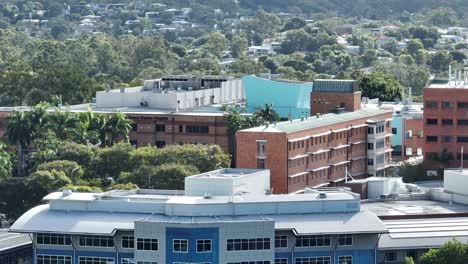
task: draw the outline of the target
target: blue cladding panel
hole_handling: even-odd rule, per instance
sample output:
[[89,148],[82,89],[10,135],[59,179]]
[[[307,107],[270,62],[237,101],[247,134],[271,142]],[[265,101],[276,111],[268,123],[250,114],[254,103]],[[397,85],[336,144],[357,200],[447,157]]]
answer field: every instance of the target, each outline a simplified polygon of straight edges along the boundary
[[353,264],[369,264],[374,263],[375,259],[374,253],[375,253],[373,249],[370,250],[358,250],[336,251],[337,252],[329,251],[322,251],[300,252],[281,252],[275,254],[275,258],[287,258],[289,264],[294,264],[294,259],[300,257],[308,257],[329,256],[332,260],[335,255],[335,261],[331,264],[339,264],[338,260],[340,256],[353,256]]
[[266,103],[271,103],[281,118],[288,118],[289,114],[293,119],[297,119],[303,116],[310,116],[310,94],[312,90],[313,83],[278,82],[253,76],[246,76],[242,78],[246,95],[248,111],[252,113],[257,112],[259,107],[263,108]]
[[[115,264],[119,264],[121,259],[124,258],[132,258],[134,257],[133,253],[122,253],[118,254],[119,258],[118,256],[119,261],[117,263],[117,253],[115,252],[108,252],[86,251],[76,251],[75,254],[75,259],[73,263],[78,264],[79,256],[103,257],[114,258],[115,262]],[[36,252],[37,255],[53,255],[72,256],[72,258],[74,254],[73,250],[66,250],[44,249],[37,249]]]
[[396,128],[397,130],[397,134],[392,135],[391,141],[391,145],[396,146],[401,146],[402,144],[403,134],[403,123],[404,119],[401,117],[393,117],[392,124],[392,128]]
[[[179,228],[168,227],[166,230],[166,263],[181,262],[195,263],[204,262],[210,262],[214,264],[219,262],[219,232],[218,228]],[[212,251],[208,253],[196,253],[196,241],[199,239],[211,239],[212,243]],[[188,253],[173,253],[173,239],[188,239]]]

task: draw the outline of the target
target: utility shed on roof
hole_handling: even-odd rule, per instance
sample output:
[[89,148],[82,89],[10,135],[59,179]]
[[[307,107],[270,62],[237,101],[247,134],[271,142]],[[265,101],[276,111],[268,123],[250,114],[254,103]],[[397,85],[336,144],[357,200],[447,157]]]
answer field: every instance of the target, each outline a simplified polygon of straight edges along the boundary
[[331,79],[333,80],[327,79],[318,79],[313,81],[313,92],[328,93],[326,92],[333,93],[351,93],[359,91],[359,82],[354,80],[339,80]]
[[258,194],[263,194],[270,189],[270,176],[268,170],[250,169],[222,169],[213,171],[188,177],[185,180],[185,195],[190,196],[195,196],[214,195],[218,196],[223,195],[229,196],[243,193]]

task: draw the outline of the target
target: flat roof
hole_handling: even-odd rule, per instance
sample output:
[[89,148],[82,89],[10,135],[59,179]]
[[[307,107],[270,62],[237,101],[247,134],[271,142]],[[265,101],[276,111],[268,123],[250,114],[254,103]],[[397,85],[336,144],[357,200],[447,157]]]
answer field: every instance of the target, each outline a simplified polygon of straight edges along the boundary
[[[223,116],[228,114],[220,109],[221,105],[203,106],[191,109],[185,109],[177,111],[165,109],[152,108],[148,107],[118,107],[114,108],[108,107],[109,108],[97,107],[92,104],[79,104],[60,108],[56,107],[52,107],[47,110],[51,111],[60,110],[74,112],[86,112],[90,109],[95,113],[100,113],[107,114],[112,113],[121,112],[128,115],[155,115],[160,114],[193,116]],[[29,111],[33,108],[29,106],[20,106],[18,107],[0,107],[0,112],[28,111]]]
[[418,200],[400,201],[397,200],[393,201],[371,202],[365,203],[361,203],[361,207],[368,209],[381,218],[403,218],[414,217],[412,218],[421,217],[429,217],[432,215],[448,215],[446,216],[461,214],[468,214],[468,206],[454,203],[450,205],[449,203],[430,200]]
[[31,238],[28,234],[10,233],[9,234],[8,229],[0,229],[0,253],[18,247],[32,244]]
[[227,168],[223,169],[217,170],[186,177],[189,178],[222,178],[220,179],[227,178],[237,178],[241,177],[248,176],[261,172],[266,172],[269,170],[257,169],[248,169],[230,168]]
[[405,249],[426,248],[439,248],[445,243],[455,238],[463,243],[468,243],[468,217],[457,217],[455,218],[431,218],[421,219],[393,220],[383,221],[383,222],[389,233],[382,235],[379,241],[379,249],[387,250],[403,248]]
[[304,130],[319,127],[328,126],[335,123],[346,122],[358,119],[365,118],[371,118],[374,116],[387,113],[392,113],[392,111],[376,109],[362,109],[357,111],[351,112],[347,112],[339,114],[332,113],[323,115],[319,118],[315,117],[309,117],[303,120],[297,119],[291,121],[279,122],[275,124],[271,124],[267,126],[262,126],[241,130],[241,132],[280,132],[286,133]]
[[[73,234],[87,234],[112,235],[118,230],[134,230],[134,222],[161,222],[185,224],[200,224],[209,223],[232,222],[274,221],[276,230],[291,230],[298,234],[327,234],[360,233],[386,233],[387,231],[382,221],[369,211],[365,210],[356,212],[340,213],[315,213],[303,214],[269,215],[213,216],[199,216],[195,217],[187,216],[170,216],[159,214],[134,214],[115,212],[100,212],[60,211],[50,210],[47,205],[42,205],[32,209],[15,222],[11,229],[12,231],[23,232],[43,232]],[[49,224],[52,222],[56,223],[53,225]]]
[[430,88],[441,89],[468,89],[468,83],[463,81],[450,81],[446,82],[438,82],[430,84],[427,88],[432,89]]

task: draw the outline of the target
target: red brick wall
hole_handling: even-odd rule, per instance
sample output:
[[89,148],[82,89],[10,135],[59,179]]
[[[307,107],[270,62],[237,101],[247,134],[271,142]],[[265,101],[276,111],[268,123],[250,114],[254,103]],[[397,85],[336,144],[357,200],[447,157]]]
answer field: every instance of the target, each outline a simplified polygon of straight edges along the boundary
[[[238,168],[257,168],[257,140],[267,140],[266,147],[266,159],[265,168],[271,170],[271,185],[274,189],[274,193],[284,193],[297,191],[309,186],[314,186],[327,183],[344,177],[345,164],[331,167],[331,168],[308,173],[304,173],[310,170],[315,170],[331,163],[337,163],[354,158],[366,156],[366,143],[351,144],[351,146],[315,154],[308,154],[353,142],[365,141],[367,137],[367,131],[366,127],[351,128],[353,126],[359,126],[365,124],[368,119],[391,119],[391,112],[379,115],[335,124],[329,126],[313,128],[289,133],[240,131],[236,134],[237,149],[236,154],[236,163]],[[361,159],[347,164],[352,174],[365,174],[367,170],[366,159]],[[336,133],[325,134],[331,130],[339,130],[345,128],[350,128]],[[392,130],[390,126],[386,127],[388,134]],[[289,177],[300,173],[305,174],[295,177]]]
[[[167,145],[172,144],[215,144],[220,146],[224,151],[229,152],[229,136],[227,124],[227,116],[198,116],[177,114],[171,115],[164,114],[148,115],[142,116],[133,114],[128,116],[136,123],[138,127],[137,131],[132,131],[130,135],[130,140],[137,141],[137,145],[140,146],[155,145],[156,141],[164,141]],[[188,133],[186,127],[188,126],[208,126],[209,130],[209,133]],[[156,132],[156,124],[165,125],[165,132]],[[180,126],[182,126],[182,132],[180,132]]]
[[340,107],[343,102],[346,110],[351,111],[358,111],[361,107],[361,92],[347,93],[330,93],[312,92],[311,97],[310,104],[311,102],[310,112],[312,116],[318,113],[322,113],[323,114],[328,113],[337,106]]
[[[459,108],[457,104],[459,102],[468,102],[468,89],[459,89],[453,88],[449,89],[445,88],[426,88],[423,92],[424,100],[425,104],[424,109],[424,140],[424,146],[423,150],[425,167],[428,169],[436,169],[446,167],[460,167],[460,160],[457,160],[461,146],[464,146],[465,152],[468,152],[468,143],[457,142],[457,136],[464,136],[468,137],[468,126],[457,125],[457,121],[461,119],[466,120],[468,119],[468,108]],[[427,153],[434,152],[438,153],[444,148],[454,155],[454,160],[450,161],[448,165],[438,163],[427,158]],[[437,136],[439,140],[435,143],[428,143],[426,139],[427,136]],[[427,101],[434,101],[438,103],[438,108],[431,108],[427,107]],[[452,136],[452,142],[443,144],[441,136]],[[442,125],[442,119],[449,119],[453,120],[453,125],[449,126]],[[453,108],[442,108],[442,102],[453,102]],[[427,124],[427,119],[438,119],[438,125],[431,125]],[[465,162],[465,167],[468,167],[468,162]]]
[[[424,137],[424,133],[423,133],[423,137],[418,137],[417,135],[419,131],[423,131],[423,119],[409,119],[407,120],[406,121],[406,126],[403,137],[405,137],[406,142],[404,147],[407,148],[412,148],[413,156],[417,156],[417,149],[419,148],[423,148],[423,155],[424,153],[424,144],[425,142]],[[412,137],[406,137],[406,131],[411,130],[413,134]],[[401,151],[406,157],[406,149],[405,149]]]
[[266,158],[265,167],[266,169],[270,169],[270,177],[271,185],[274,193],[288,193],[287,182],[287,139],[285,133],[238,132],[236,135],[236,164],[238,168],[258,168],[257,149],[257,140],[267,140],[265,147]]

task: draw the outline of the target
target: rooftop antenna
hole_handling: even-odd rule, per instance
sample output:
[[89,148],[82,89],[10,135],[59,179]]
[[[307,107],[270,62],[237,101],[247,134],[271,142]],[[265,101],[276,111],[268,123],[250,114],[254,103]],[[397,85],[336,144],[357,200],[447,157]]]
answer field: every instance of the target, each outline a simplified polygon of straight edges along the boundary
[[460,168],[462,172],[463,170],[463,165],[464,157],[463,156],[464,148],[465,147],[461,146],[461,167]]
[[452,78],[451,79],[452,69],[451,64],[449,64],[448,77],[449,82],[450,82]]

